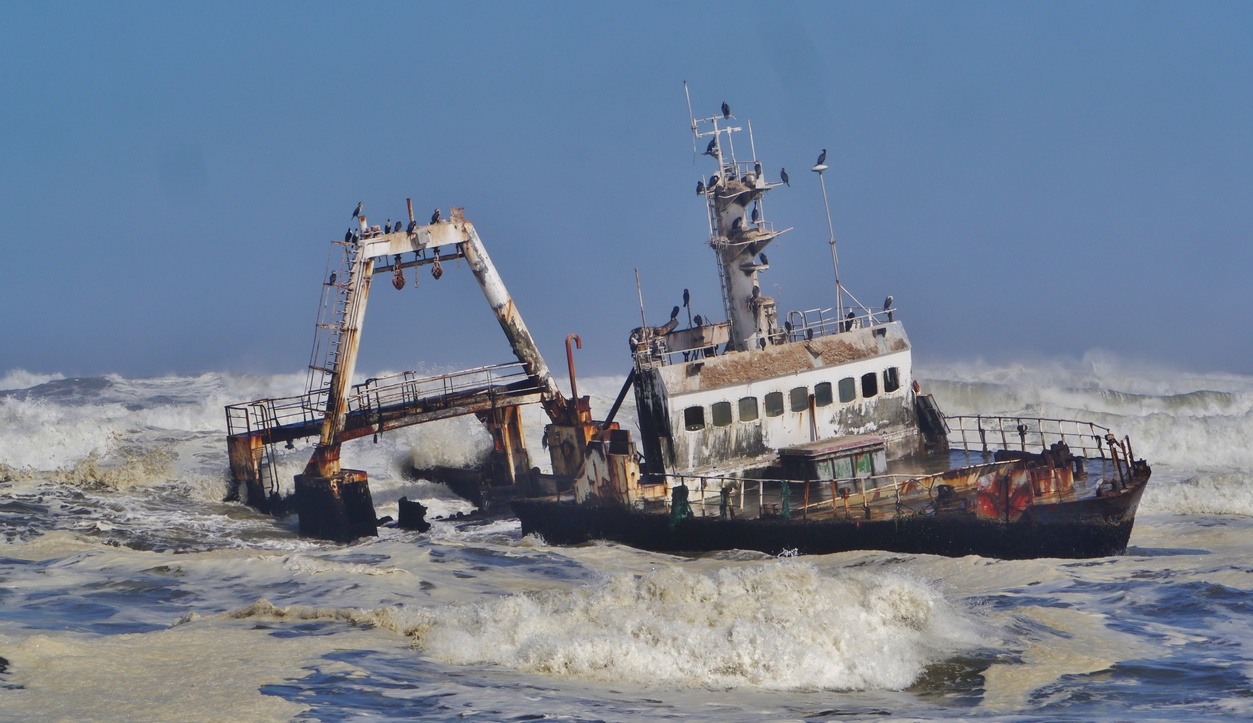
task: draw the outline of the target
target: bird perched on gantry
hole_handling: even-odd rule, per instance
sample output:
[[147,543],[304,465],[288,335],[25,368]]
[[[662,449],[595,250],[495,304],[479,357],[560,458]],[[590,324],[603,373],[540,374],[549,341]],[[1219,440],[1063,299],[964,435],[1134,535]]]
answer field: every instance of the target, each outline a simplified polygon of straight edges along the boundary
[[790,188],[790,181],[787,173],[785,168],[782,168],[780,174],[781,180]]
[[721,106],[722,113],[724,118],[731,118],[731,112],[728,103],[724,101]]
[[363,210],[363,202],[359,202],[356,208],[352,214],[351,218],[358,218]]

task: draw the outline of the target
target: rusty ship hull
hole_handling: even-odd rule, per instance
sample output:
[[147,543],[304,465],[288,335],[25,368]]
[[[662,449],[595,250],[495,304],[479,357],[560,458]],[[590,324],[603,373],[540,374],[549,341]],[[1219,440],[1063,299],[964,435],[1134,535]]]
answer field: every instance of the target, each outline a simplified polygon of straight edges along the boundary
[[1058,558],[1091,558],[1122,554],[1127,548],[1137,508],[1148,481],[1150,471],[1145,467],[1122,489],[1102,496],[1028,505],[1015,520],[982,518],[976,510],[941,510],[874,520],[859,519],[855,514],[806,519],[771,517],[740,519],[717,517],[687,517],[673,523],[666,512],[649,512],[613,505],[579,505],[539,499],[519,499],[511,503],[525,534],[538,534],[551,544],[574,545],[603,539],[654,552],[695,553],[732,549],[753,550],[768,554],[826,554],[862,550],[879,550],[902,553],[953,556],[977,555],[1003,559]]

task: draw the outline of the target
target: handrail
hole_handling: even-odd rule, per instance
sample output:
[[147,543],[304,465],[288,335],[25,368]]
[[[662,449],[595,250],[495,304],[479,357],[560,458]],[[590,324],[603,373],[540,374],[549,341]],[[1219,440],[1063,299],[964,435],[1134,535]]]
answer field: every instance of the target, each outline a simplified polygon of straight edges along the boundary
[[[893,313],[898,309],[894,307],[877,312],[866,310],[865,314],[840,320],[833,317],[827,318],[823,315],[833,309],[812,309],[805,311],[789,311],[787,320],[792,326],[791,331],[779,327],[769,337],[774,343],[795,342],[865,328],[872,328],[894,321]],[[664,366],[676,363],[675,356],[684,353],[698,352],[707,347],[695,347],[684,349],[670,349],[657,342],[665,337],[655,337],[643,348],[636,348],[632,356],[637,360],[660,361]],[[807,317],[811,314],[817,314],[819,318],[812,321]],[[729,325],[728,321],[706,326]]]
[[1025,452],[1046,450],[1058,442],[1065,443],[1076,456],[1092,459],[1111,460],[1124,484],[1133,478],[1137,466],[1128,434],[1119,440],[1108,427],[1090,422],[1068,419],[1016,416],[955,415],[944,417],[949,427],[948,440],[950,449],[971,453],[990,454],[1000,450]]
[[1001,449],[1023,451],[1048,449],[1055,442],[1063,442],[1080,456],[1106,458],[1105,443],[1111,429],[1091,422],[1067,419],[1020,416],[954,415],[944,417],[949,426],[948,440],[950,448],[968,452],[990,453]]
[[[705,516],[712,499],[715,506],[719,503],[717,494],[710,496],[707,492],[711,490],[718,492],[729,483],[739,483],[740,498],[738,506],[732,500],[732,508],[743,514],[746,488],[750,482],[757,482],[759,518],[765,508],[765,489],[767,484],[774,484],[779,490],[785,484],[791,488],[798,485],[826,484],[834,488],[850,486],[855,490],[846,497],[833,494],[829,500],[820,500],[811,504],[797,503],[795,513],[805,515],[809,510],[829,506],[834,510],[837,497],[843,502],[846,509],[852,506],[863,507],[873,500],[868,496],[890,488],[898,508],[905,502],[909,501],[909,484],[915,484],[918,490],[927,492],[927,499],[931,499],[932,488],[938,475],[883,474],[833,480],[796,480],[772,478],[752,478],[666,473],[653,476],[678,480],[685,486],[688,480],[696,480],[698,497],[692,506],[701,510],[701,516]],[[867,485],[871,481],[877,482],[874,486]],[[722,483],[716,487],[710,486],[714,483]]]
[[[493,399],[541,391],[541,385],[523,383],[531,379],[523,363],[515,362],[487,366],[443,374],[418,376],[418,371],[403,372],[369,380],[353,387],[353,393],[346,400],[346,412],[375,412],[393,406],[442,403],[455,396],[460,398],[481,393]],[[232,436],[261,432],[289,425],[318,422],[324,416],[328,390],[317,390],[292,397],[270,398],[226,406],[228,434]]]

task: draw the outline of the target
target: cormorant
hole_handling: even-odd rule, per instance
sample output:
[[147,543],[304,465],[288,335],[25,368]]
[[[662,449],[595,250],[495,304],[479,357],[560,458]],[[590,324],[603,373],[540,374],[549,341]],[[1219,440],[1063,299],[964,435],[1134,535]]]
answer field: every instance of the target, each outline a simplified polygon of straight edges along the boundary
[[712,156],[716,155],[714,151],[717,145],[717,139],[713,138],[709,143],[703,155],[708,155]]
[[670,317],[671,321],[678,317],[680,310],[680,306],[674,306],[671,313]]
[[390,219],[387,219],[384,229],[384,234],[390,234],[392,229],[391,223]]
[[760,288],[757,286],[753,286],[751,297],[753,300],[757,300],[760,296]]
[[823,149],[819,156],[815,165],[823,165],[825,161],[827,154],[827,150]]
[[351,218],[358,218],[361,213],[363,209],[363,202],[359,202],[358,206],[356,208],[352,214]]
[[762,167],[760,162],[755,162],[754,168],[756,176],[761,177],[762,175]]
[[765,338],[760,336],[758,346],[759,344],[759,348],[764,350],[766,348],[767,342]]
[[724,101],[722,104],[721,108],[724,118],[729,118],[731,114],[730,109],[728,103]]
[[330,275],[328,284],[332,284],[332,285],[336,283],[337,277],[337,273],[333,271]]
[[346,233],[344,238],[344,242],[346,243],[351,241],[352,239],[352,231],[350,228]]
[[732,234],[737,233],[741,230],[743,223],[743,216],[737,216],[733,222],[731,230]]
[[786,185],[790,187],[790,181],[785,169],[781,169],[780,175],[781,179]]
[[759,256],[760,263],[763,265],[769,265],[767,257],[763,251]]
[[891,308],[893,300],[893,295],[888,295],[884,302],[883,308],[886,310]]
[[704,194],[705,190],[705,185],[703,180],[699,180],[697,187],[697,194],[700,195]]
[[699,327],[703,326],[703,321],[701,316],[698,313],[694,318],[695,327]]
[[682,297],[683,299],[683,306],[688,308],[690,301],[689,289],[684,289]]
[[415,230],[417,226],[416,220],[411,221],[406,230],[408,233],[412,234]]
[[786,320],[784,325],[787,332],[789,335],[793,330],[793,326],[791,322]]
[[806,331],[806,339],[808,340],[812,340],[813,338],[813,328],[807,328]]
[[436,208],[433,213],[431,217],[430,224],[437,224],[440,220],[440,214],[441,212],[439,208]]
[[717,174],[711,175],[707,188],[712,189],[717,185],[719,177]]
[[758,208],[755,204],[751,213],[751,219],[753,223],[757,222],[759,218],[759,213]]

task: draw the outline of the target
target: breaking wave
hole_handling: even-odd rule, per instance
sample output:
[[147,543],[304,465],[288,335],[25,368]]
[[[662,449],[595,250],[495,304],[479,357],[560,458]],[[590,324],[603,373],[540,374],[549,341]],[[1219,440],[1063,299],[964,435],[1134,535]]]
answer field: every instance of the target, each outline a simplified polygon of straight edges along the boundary
[[[220,500],[227,490],[224,405],[245,400],[293,395],[303,390],[303,375],[243,375],[215,373],[134,380],[115,376],[76,378],[14,370],[0,375],[0,482],[30,486],[63,485],[111,493],[141,494],[146,489],[178,487],[184,495],[206,502]],[[997,413],[1090,419],[1131,437],[1135,450],[1159,471],[1144,501],[1147,509],[1210,514],[1253,514],[1253,377],[1224,373],[1200,374],[1135,365],[1110,354],[1093,352],[1078,360],[996,365],[976,362],[921,366],[917,374],[947,414]],[[462,501],[445,496],[438,487],[412,479],[412,468],[473,465],[490,447],[490,437],[476,418],[464,417],[388,433],[344,446],[344,464],[370,472],[372,492],[384,508],[404,495],[431,501],[433,515],[469,510]],[[545,470],[549,465],[541,440],[546,419],[538,406],[522,410],[531,462]],[[607,411],[624,379],[620,377],[586,377],[580,384],[598,415]],[[309,456],[309,442],[278,450],[279,482],[286,492]],[[634,399],[629,394],[618,421],[634,428]]]
[[442,662],[459,665],[493,664],[533,673],[598,680],[697,687],[754,687],[778,690],[835,690],[902,689],[916,681],[928,664],[986,644],[975,620],[952,605],[933,586],[888,573],[825,575],[806,563],[770,563],[703,574],[672,567],[642,575],[618,574],[596,586],[509,595],[479,602],[418,611],[389,608],[373,611],[297,607],[277,608],[264,600],[230,615],[234,617],[273,617],[295,619],[334,619],[386,628],[413,638],[417,647]]
[[1253,480],[1253,377],[1226,373],[1200,374],[1135,365],[1104,353],[1090,353],[1080,360],[994,366],[981,363],[937,365],[918,372],[927,391],[933,391],[946,414],[1010,414],[1085,419],[1110,427],[1117,435],[1129,434],[1137,454],[1156,466],[1229,475],[1229,484],[1244,486]]

